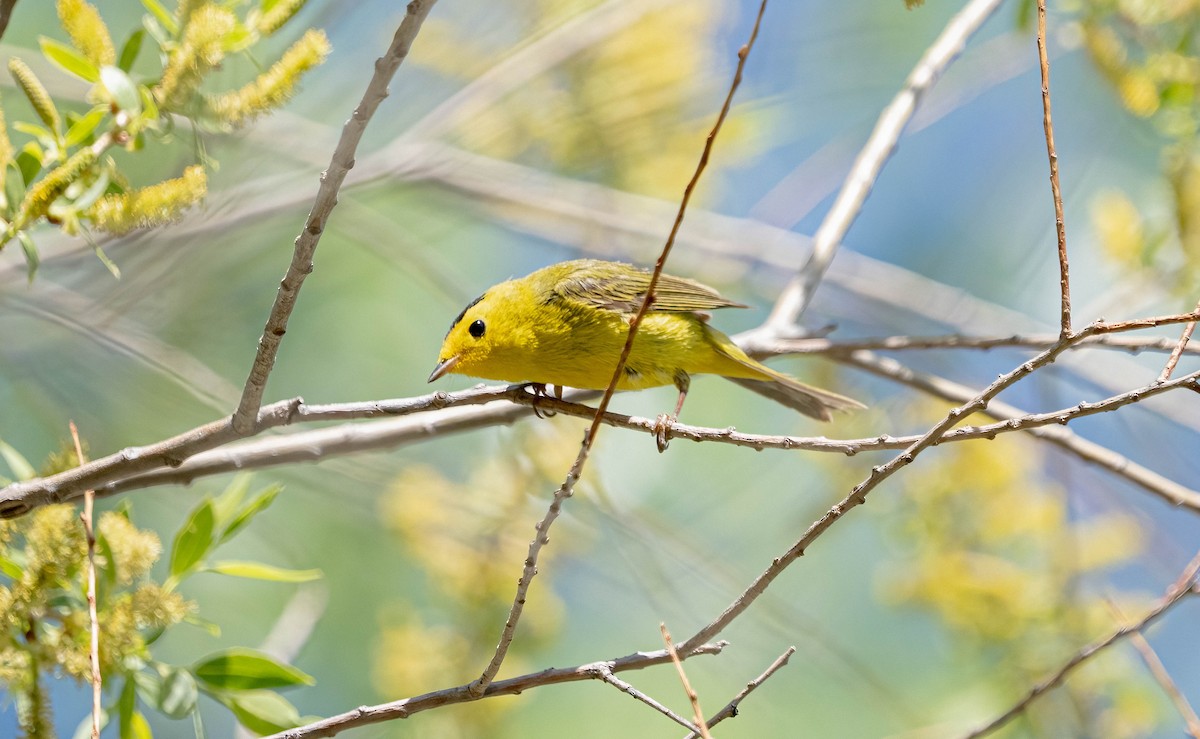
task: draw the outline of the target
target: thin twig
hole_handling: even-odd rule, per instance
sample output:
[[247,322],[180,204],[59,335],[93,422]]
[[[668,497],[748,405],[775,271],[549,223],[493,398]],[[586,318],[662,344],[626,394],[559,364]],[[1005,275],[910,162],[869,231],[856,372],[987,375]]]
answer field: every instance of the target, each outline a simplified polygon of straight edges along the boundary
[[831,208],[815,234],[811,254],[799,272],[782,292],[764,326],[768,332],[780,337],[788,336],[814,294],[845,235],[860,211],[883,167],[896,149],[899,139],[925,94],[931,89],[945,70],[962,53],[966,42],[1001,4],[1001,0],[973,0],[952,18],[941,34],[922,56],[908,77],[903,87],[884,110],[849,173]]
[[[1175,344],[1170,356],[1167,362],[1159,376],[1158,381],[1163,382],[1169,379],[1182,355],[1187,348],[1191,337],[1195,329],[1197,322],[1193,320],[1187,323],[1179,339]],[[1200,313],[1200,302],[1198,302],[1195,311]]]
[[675,221],[650,278],[645,297],[638,311],[631,319],[627,339],[616,364],[612,378],[599,403],[593,420],[584,437],[577,455],[563,483],[556,491],[544,517],[536,526],[536,536],[531,540],[514,599],[493,656],[478,679],[471,683],[470,690],[473,695],[481,695],[498,673],[513,639],[533,579],[537,573],[537,562],[541,550],[548,541],[548,531],[559,515],[564,502],[573,495],[575,485],[581,475],[629,355],[638,327],[648,310],[664,265],[681,225],[692,194],[706,166],[717,136],[729,111],[733,97],[741,81],[746,60],[759,31],[767,0],[762,0],[748,42],[739,49],[735,75],[716,121],[707,138],[696,170],[686,186]]
[[1053,203],[1056,221],[1057,251],[1060,275],[1060,336],[1064,338],[1071,334],[1071,307],[1069,281],[1069,268],[1066,244],[1065,225],[1057,156],[1052,123],[1049,72],[1049,63],[1046,45],[1046,0],[1037,0],[1037,42],[1041,79],[1041,95],[1044,115],[1043,121],[1049,164]]
[[267,382],[289,319],[305,277],[313,271],[313,256],[329,217],[337,202],[337,194],[349,170],[354,166],[355,152],[366,127],[379,105],[387,97],[389,82],[408,54],[412,43],[436,0],[410,0],[402,20],[387,51],[374,65],[375,71],[360,102],[345,125],[328,167],[321,175],[319,188],[303,229],[296,239],[292,259],[282,280],[259,342],[258,349],[238,406],[232,418],[232,427],[239,433],[245,435],[253,432]]
[[636,688],[631,684],[615,676],[607,667],[602,666],[598,668],[600,674],[598,678],[666,716],[673,721],[694,732],[698,727],[660,702]]
[[660,623],[660,630],[667,650],[671,657],[692,708],[696,726],[691,728],[694,734],[698,732],[703,739],[712,739],[701,708],[698,695],[691,685],[677,652],[669,631],[664,623]]
[[[102,679],[99,656],[99,627],[96,598],[96,584],[95,555],[96,541],[93,516],[94,508],[94,492],[88,489],[85,493],[83,510],[81,517],[85,531],[87,550],[87,559],[85,572],[86,584],[86,596],[89,614],[89,660],[91,668],[92,695],[91,734],[92,739],[99,739],[102,708]],[[85,460],[76,424],[71,420],[69,425],[78,464],[83,464]]]
[[[744,688],[723,708],[706,721],[705,725],[710,729],[717,724],[727,719],[737,716],[741,702],[775,673],[787,663],[796,650],[795,646],[791,646],[782,654],[757,677],[746,684]],[[684,739],[697,739],[698,735],[694,732]]]
[[[1151,644],[1139,630],[1129,634],[1130,641],[1138,652],[1154,678],[1167,695],[1187,726],[1188,733],[1195,739],[1200,739],[1200,719],[1169,673]],[[1125,622],[1126,618],[1117,603],[1110,598],[1108,604],[1118,622]]]
[[[317,737],[332,737],[345,730],[397,719],[408,718],[420,712],[453,704],[506,695],[516,695],[542,686],[601,679],[603,670],[617,673],[665,664],[671,661],[670,654],[665,649],[649,652],[638,652],[615,659],[563,668],[552,668],[492,682],[480,697],[472,693],[470,683],[373,706],[365,706],[307,725],[275,734],[268,739],[313,739]],[[727,642],[716,642],[686,653],[686,657],[720,654]]]
[[1104,638],[1085,647],[1076,653],[1057,670],[1032,688],[1025,696],[1006,711],[985,725],[967,734],[965,739],[974,739],[988,734],[998,729],[1020,714],[1037,698],[1063,681],[1069,673],[1095,655],[1129,635],[1142,631],[1181,600],[1184,596],[1193,591],[1193,584],[1200,565],[1200,553],[1197,553],[1166,592],[1160,602],[1137,623],[1118,628]]

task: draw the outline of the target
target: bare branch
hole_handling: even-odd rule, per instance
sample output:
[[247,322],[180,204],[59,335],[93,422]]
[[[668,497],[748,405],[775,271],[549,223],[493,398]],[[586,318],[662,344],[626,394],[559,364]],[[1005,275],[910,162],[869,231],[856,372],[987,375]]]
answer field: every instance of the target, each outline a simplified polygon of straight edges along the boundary
[[599,670],[600,674],[598,678],[666,716],[672,720],[690,730],[695,731],[697,727],[693,724],[663,704],[639,690],[629,683],[615,676],[608,668],[601,666]]
[[815,234],[812,252],[797,276],[784,288],[763,328],[781,338],[790,334],[798,318],[807,306],[847,232],[860,211],[883,167],[895,150],[899,139],[925,94],[930,90],[947,67],[961,54],[966,42],[998,7],[1002,0],[973,0],[953,17],[936,41],[926,50],[901,89],[881,114],[875,128],[861,151],[828,213]]
[[[705,723],[709,729],[728,718],[732,718],[738,715],[739,708],[742,701],[781,668],[786,665],[796,650],[795,646],[791,646],[781,655],[760,675],[746,684],[744,688],[724,707]],[[684,739],[697,739],[698,735],[694,732]]]
[[409,0],[405,15],[386,53],[376,61],[374,73],[360,102],[345,125],[328,167],[322,174],[317,194],[302,231],[296,239],[292,259],[280,285],[258,346],[258,350],[237,408],[232,419],[232,428],[240,434],[249,435],[255,431],[255,424],[268,377],[274,365],[277,352],[304,279],[313,269],[313,256],[329,216],[337,202],[337,194],[349,170],[354,166],[355,152],[365,129],[378,106],[388,94],[388,84],[408,54],[412,43],[436,0]]
[[1043,121],[1049,164],[1053,203],[1056,218],[1057,252],[1060,274],[1060,336],[1064,338],[1071,334],[1071,307],[1069,281],[1069,269],[1062,198],[1059,178],[1058,161],[1054,139],[1051,111],[1049,72],[1049,63],[1046,46],[1046,0],[1037,0],[1037,46],[1041,78],[1041,94],[1043,109]]
[[[86,537],[87,555],[85,574],[86,586],[86,595],[89,617],[89,660],[91,667],[92,699],[91,728],[90,736],[94,739],[99,739],[101,727],[102,699],[102,680],[99,651],[99,628],[96,597],[96,581],[95,558],[96,540],[93,517],[94,509],[94,496],[92,490],[85,491],[84,507],[81,517]],[[83,464],[85,459],[75,421],[69,421],[69,427],[78,464]]]
[[[611,660],[590,663],[564,668],[553,668],[493,682],[478,696],[472,692],[470,683],[374,706],[366,706],[304,726],[275,734],[269,739],[312,739],[318,737],[332,737],[345,730],[387,721],[406,718],[420,712],[448,705],[505,695],[514,695],[543,686],[588,680],[601,679],[605,670],[614,673],[642,669],[671,662],[671,658],[665,649],[648,652],[639,652]],[[703,645],[682,655],[683,658],[719,654],[728,643],[722,641]]]
[[[1187,348],[1191,337],[1196,326],[1196,321],[1192,320],[1186,324],[1181,336],[1175,345],[1167,362],[1158,378],[1160,382],[1169,379],[1183,353]],[[1196,312],[1200,312],[1200,302],[1198,302],[1196,308]]]
[[691,685],[677,652],[669,631],[664,623],[660,623],[660,629],[667,650],[670,655],[686,694],[693,709],[696,727],[691,727],[694,733],[698,732],[703,739],[712,739],[704,719],[703,712],[700,706],[698,695]]
[[[1200,719],[1169,673],[1151,644],[1140,631],[1135,631],[1128,637],[1156,681],[1161,686],[1184,721],[1190,735],[1195,739],[1200,739]],[[1127,620],[1117,603],[1110,598],[1108,603],[1119,623]]]
[[1032,688],[1024,697],[1005,712],[987,724],[967,734],[965,739],[973,739],[984,736],[1000,728],[1024,711],[1033,701],[1052,688],[1060,684],[1070,672],[1100,652],[1126,637],[1143,630],[1178,603],[1186,595],[1192,592],[1197,571],[1200,567],[1200,553],[1197,553],[1166,592],[1160,602],[1138,622],[1117,629],[1104,638],[1083,648],[1066,661],[1059,669]]

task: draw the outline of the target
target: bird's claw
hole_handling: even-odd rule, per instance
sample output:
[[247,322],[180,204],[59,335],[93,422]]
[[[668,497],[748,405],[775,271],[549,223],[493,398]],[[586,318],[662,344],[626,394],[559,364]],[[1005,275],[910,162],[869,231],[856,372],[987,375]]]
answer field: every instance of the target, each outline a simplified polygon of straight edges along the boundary
[[[544,383],[528,383],[528,387],[533,397],[531,407],[536,416],[540,419],[546,419],[554,416],[557,412],[550,410],[543,410],[538,407],[538,399],[551,397],[550,396]],[[557,393],[561,399],[561,390],[558,390]]]
[[676,418],[666,413],[657,416],[654,425],[654,435],[658,451],[664,454],[669,444],[671,431]]

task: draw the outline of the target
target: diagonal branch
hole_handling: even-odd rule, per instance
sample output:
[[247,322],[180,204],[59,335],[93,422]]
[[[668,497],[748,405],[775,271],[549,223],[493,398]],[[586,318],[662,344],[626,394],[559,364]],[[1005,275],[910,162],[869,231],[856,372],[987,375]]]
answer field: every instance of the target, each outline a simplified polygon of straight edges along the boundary
[[[728,704],[707,720],[706,725],[710,729],[717,724],[727,719],[737,716],[741,702],[781,668],[786,665],[796,650],[795,646],[791,646],[782,654],[757,677],[746,684]],[[698,735],[693,732],[684,739],[698,739]]]
[[847,177],[831,208],[814,236],[813,249],[805,264],[780,295],[771,314],[763,328],[777,336],[787,336],[811,300],[844,237],[860,211],[883,167],[896,149],[898,141],[925,94],[930,90],[944,71],[961,53],[967,41],[1001,4],[1001,0],[973,0],[953,17],[942,33],[926,51],[908,77],[904,86],[883,112]]
[[654,268],[641,305],[631,320],[626,341],[615,367],[612,377],[598,405],[594,418],[585,435],[579,451],[564,481],[556,491],[544,517],[536,526],[536,535],[531,541],[517,589],[498,643],[492,658],[480,676],[470,687],[472,694],[479,696],[496,677],[514,637],[532,579],[537,575],[537,564],[540,551],[548,541],[548,531],[559,515],[564,502],[573,495],[575,485],[581,475],[631,350],[638,327],[648,311],[665,263],[680,228],[692,194],[706,167],[717,136],[730,109],[733,97],[741,81],[746,60],[757,37],[767,1],[762,0],[748,40],[738,51],[738,62],[733,80],[716,121],[707,138],[694,174],[686,186],[674,224]]
[[1185,595],[1194,592],[1195,579],[1200,566],[1200,553],[1197,553],[1166,592],[1157,605],[1153,608],[1138,622],[1117,629],[1104,638],[1085,647],[1070,658],[1056,671],[1033,687],[1024,697],[1005,712],[987,724],[967,734],[965,739],[973,739],[987,735],[1000,728],[1020,714],[1035,700],[1049,690],[1063,682],[1070,672],[1100,652],[1124,638],[1143,630],[1182,600]]
[[388,96],[388,84],[408,54],[412,43],[436,0],[411,0],[407,6],[406,14],[395,34],[389,49],[375,64],[375,71],[360,102],[345,125],[328,167],[322,174],[317,194],[302,231],[296,239],[292,259],[281,283],[258,345],[258,349],[238,406],[232,418],[232,428],[240,434],[247,435],[253,432],[267,381],[305,276],[313,271],[313,257],[329,216],[337,202],[337,194],[349,170],[354,166],[355,152],[368,123],[379,105]]

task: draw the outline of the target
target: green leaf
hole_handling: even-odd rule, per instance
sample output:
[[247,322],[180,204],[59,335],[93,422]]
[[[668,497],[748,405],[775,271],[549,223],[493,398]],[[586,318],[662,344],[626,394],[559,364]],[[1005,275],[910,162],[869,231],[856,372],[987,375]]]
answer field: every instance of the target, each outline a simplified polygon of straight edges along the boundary
[[141,100],[137,85],[126,72],[117,67],[107,65],[102,67],[99,72],[101,82],[118,108],[135,116],[141,112]]
[[231,710],[239,723],[248,729],[261,735],[272,734],[299,726],[301,722],[297,709],[280,694],[267,690],[252,690],[233,695],[220,694],[213,696]]
[[97,106],[73,124],[68,130],[63,141],[67,147],[75,147],[88,139],[108,113],[108,108],[104,106]]
[[55,140],[55,134],[47,127],[41,125],[23,121],[17,121],[12,124],[14,129],[20,132],[33,137],[39,141],[49,144],[52,144]]
[[169,11],[157,0],[142,0],[142,4],[152,15],[157,22],[172,36],[177,36],[179,29],[178,24],[173,14]]
[[216,623],[190,613],[184,617],[183,622],[202,630],[213,637],[219,637],[221,634],[221,627]]
[[176,535],[172,549],[170,564],[170,576],[177,579],[188,572],[207,555],[214,545],[214,520],[212,502],[206,498],[192,513],[187,521]]
[[262,563],[246,561],[222,561],[206,566],[205,571],[236,577],[278,582],[289,582],[294,583],[311,581],[322,577],[322,572],[318,569],[297,570],[281,568]]
[[100,73],[95,64],[71,47],[58,41],[43,36],[38,38],[42,53],[50,61],[65,71],[88,82],[94,83],[99,79]]
[[261,492],[237,514],[221,534],[220,542],[227,541],[243,528],[257,515],[270,506],[283,487],[277,484],[266,488]]
[[139,711],[134,711],[130,724],[130,731],[128,735],[121,733],[121,739],[153,739],[153,733],[144,715]]
[[137,29],[132,33],[123,46],[119,56],[118,67],[126,72],[130,71],[140,51],[145,34],[145,29]]
[[145,701],[170,718],[181,719],[196,709],[199,692],[195,679],[187,669],[164,664],[154,665],[153,671],[142,671],[135,674],[139,691]]
[[136,710],[136,685],[134,679],[127,677],[117,703],[118,715],[118,732],[121,739],[126,739],[132,735],[133,716]]
[[248,490],[253,475],[249,473],[238,473],[226,488],[213,501],[216,528],[221,531],[231,522],[237,510],[241,505]]
[[192,667],[195,677],[214,690],[232,691],[254,690],[314,684],[314,678],[296,668],[279,662],[267,654],[246,648],[236,647],[211,654]]
[[14,158],[13,160],[5,164],[4,192],[8,204],[12,206],[13,212],[25,196],[25,184],[24,175],[18,163],[18,159]]
[[18,563],[6,556],[0,555],[0,572],[14,581],[18,580],[22,577],[24,570]]
[[2,457],[14,475],[19,480],[28,480],[37,476],[35,468],[30,464],[26,458],[22,455],[13,447],[0,439],[0,457]]
[[24,231],[17,231],[17,237],[22,247],[25,257],[27,265],[28,279],[31,284],[33,280],[40,264],[40,259],[35,245],[28,233]]
[[[23,184],[27,187],[41,171],[43,154],[41,149],[35,142],[28,142],[18,154],[16,158],[17,165],[20,171]],[[12,202],[21,202],[19,199]]]

